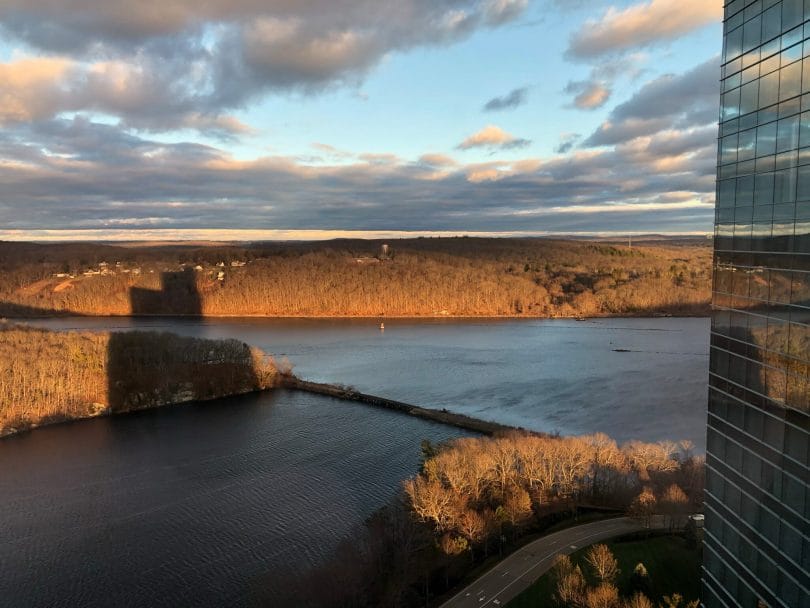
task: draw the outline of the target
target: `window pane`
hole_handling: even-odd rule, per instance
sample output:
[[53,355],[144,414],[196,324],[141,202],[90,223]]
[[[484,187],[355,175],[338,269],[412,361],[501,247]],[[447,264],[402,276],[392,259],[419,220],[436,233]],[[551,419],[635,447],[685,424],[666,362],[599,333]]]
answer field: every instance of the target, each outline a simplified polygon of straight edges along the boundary
[[802,23],[803,19],[803,0],[783,0],[782,7],[782,28],[786,30],[798,25]]
[[725,164],[735,162],[737,158],[737,151],[738,135],[734,134],[723,138],[721,141],[720,152],[720,164]]
[[799,128],[799,115],[784,119],[778,121],[777,142],[776,153],[798,148]]
[[736,196],[736,206],[743,206],[753,204],[754,175],[748,175],[737,179]]
[[773,198],[774,177],[773,173],[768,173],[766,174],[760,174],[756,175],[756,182],[754,204],[757,205],[765,205],[772,204]]
[[742,38],[743,32],[742,28],[737,28],[727,34],[725,43],[725,61],[728,61],[740,55],[742,51]]
[[740,109],[739,107],[740,101],[740,89],[738,88],[727,93],[722,96],[722,111],[721,118],[723,121],[738,117]]
[[799,95],[801,91],[801,72],[802,74],[801,62],[796,62],[780,70],[780,80],[779,99],[782,100]]
[[756,139],[756,129],[750,129],[739,134],[738,153],[738,160],[742,161],[754,158]]
[[799,145],[802,147],[810,146],[810,112],[804,112],[801,116]]
[[741,86],[740,110],[740,114],[743,115],[755,111],[757,108],[758,93],[759,81],[755,81]]
[[[757,129],[757,140],[756,155],[759,157],[774,154],[776,149],[776,139],[777,123],[775,122],[762,126]],[[810,121],[810,116],[807,117]]]
[[802,201],[806,201],[810,200],[810,165],[800,166],[798,170],[797,187],[797,200]]
[[744,24],[743,29],[743,49],[746,51],[760,45],[761,41],[761,17],[757,16]]
[[775,173],[774,203],[777,204],[795,201],[797,169],[788,169],[790,170],[779,171]]
[[764,12],[762,16],[762,37],[763,41],[769,40],[781,34],[781,11],[779,6],[774,6]]
[[764,108],[778,102],[779,75],[779,71],[774,71],[760,79],[760,88],[759,107]]
[[718,198],[717,207],[732,207],[734,204],[734,200],[735,180],[731,179],[729,180],[724,180],[719,182],[718,191]]

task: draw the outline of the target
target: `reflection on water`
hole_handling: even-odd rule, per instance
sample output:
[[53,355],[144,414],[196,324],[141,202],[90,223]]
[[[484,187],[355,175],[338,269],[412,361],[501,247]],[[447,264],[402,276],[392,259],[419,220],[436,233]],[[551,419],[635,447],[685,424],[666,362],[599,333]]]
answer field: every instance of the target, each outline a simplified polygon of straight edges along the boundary
[[202,404],[142,412],[51,427],[0,441],[0,606],[233,606],[266,604],[276,591],[294,586],[296,575],[317,563],[373,511],[391,498],[401,480],[416,470],[422,438],[438,441],[463,434],[458,430],[359,405],[343,403],[325,397],[281,391]]
[[599,319],[579,322],[572,320],[385,320],[385,332],[379,331],[379,320],[179,319],[80,319],[43,320],[48,327],[120,328],[153,327],[201,337],[234,337],[291,360],[297,374],[309,380],[344,383],[371,393],[421,405],[446,409],[528,428],[572,434],[602,431],[620,440],[690,439],[699,451],[704,451],[707,394],[709,319],[688,318]]

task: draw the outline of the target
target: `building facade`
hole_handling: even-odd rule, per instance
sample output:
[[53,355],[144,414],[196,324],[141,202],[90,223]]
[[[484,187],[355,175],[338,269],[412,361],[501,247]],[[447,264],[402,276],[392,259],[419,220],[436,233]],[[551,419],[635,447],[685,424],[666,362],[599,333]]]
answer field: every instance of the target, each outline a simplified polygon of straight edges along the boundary
[[718,158],[714,272],[707,449],[707,483],[703,579],[704,607],[810,607],[810,361],[810,0],[734,0],[725,4]]

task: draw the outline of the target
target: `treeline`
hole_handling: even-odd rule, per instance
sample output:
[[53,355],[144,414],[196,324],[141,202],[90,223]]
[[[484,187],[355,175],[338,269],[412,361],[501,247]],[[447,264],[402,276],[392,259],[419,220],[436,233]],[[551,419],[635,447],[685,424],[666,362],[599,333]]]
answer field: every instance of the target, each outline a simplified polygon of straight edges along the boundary
[[[313,243],[280,243],[238,247],[104,247],[95,252],[86,245],[40,245],[0,244],[0,262],[6,270],[0,277],[0,314],[21,315],[26,311],[114,315],[162,313],[206,315],[313,316],[501,316],[569,317],[578,316],[668,314],[708,314],[710,298],[711,250],[709,242],[670,243],[665,241],[633,245],[561,240],[451,238],[389,241],[389,252],[382,254],[382,241],[336,241]],[[133,290],[142,294],[148,290],[154,297],[133,300]],[[106,262],[103,274],[84,275],[98,270],[101,263]]]
[[304,587],[311,589],[311,597],[300,598],[299,606],[421,606],[452,588],[476,563],[509,547],[528,533],[542,531],[554,522],[585,510],[611,510],[649,519],[653,514],[664,514],[673,528],[682,526],[688,514],[703,505],[704,459],[692,455],[690,444],[630,442],[620,447],[604,434],[575,437],[555,437],[514,433],[494,438],[461,438],[439,446],[423,444],[424,459],[420,473],[405,482],[401,494],[387,507],[374,515],[353,542],[340,547],[334,560],[311,575]]
[[207,340],[154,332],[57,332],[3,323],[0,327],[0,435],[54,422],[153,407],[173,403],[209,399],[266,388],[275,384],[278,373],[274,363],[260,351],[236,340]]

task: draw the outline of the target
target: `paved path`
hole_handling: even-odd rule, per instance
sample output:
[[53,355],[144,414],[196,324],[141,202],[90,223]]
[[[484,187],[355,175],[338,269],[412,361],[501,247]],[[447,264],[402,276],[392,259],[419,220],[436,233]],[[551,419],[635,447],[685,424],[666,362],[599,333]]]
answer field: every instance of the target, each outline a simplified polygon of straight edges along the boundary
[[551,534],[534,541],[518,550],[503,560],[489,571],[443,604],[441,608],[494,607],[504,605],[528,587],[552,566],[556,555],[560,553],[569,554],[580,548],[597,542],[643,529],[641,523],[628,518],[617,518],[580,525]]

